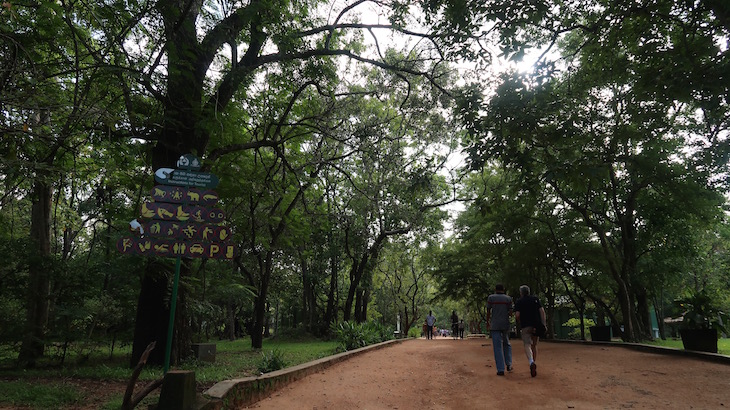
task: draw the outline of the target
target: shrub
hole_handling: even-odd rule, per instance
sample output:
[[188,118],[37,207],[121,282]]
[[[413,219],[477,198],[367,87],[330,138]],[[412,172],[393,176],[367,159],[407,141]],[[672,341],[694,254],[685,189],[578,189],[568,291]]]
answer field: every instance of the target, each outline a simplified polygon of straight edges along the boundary
[[675,301],[675,303],[683,312],[682,328],[687,329],[714,329],[718,331],[718,336],[724,333],[728,333],[730,329],[727,325],[730,320],[730,316],[721,310],[717,302],[717,297],[704,290],[693,292],[686,297]]
[[283,357],[283,353],[279,349],[270,350],[268,353],[262,351],[260,356],[262,356],[257,368],[260,373],[266,373],[278,370],[285,368],[287,364]]
[[339,324],[332,323],[332,332],[335,336],[338,343],[338,351],[347,351],[363,347],[369,345],[392,339],[392,330],[388,327],[373,321],[359,324],[348,322],[343,322]]
[[[569,339],[576,340],[581,339],[580,318],[571,318],[562,325],[570,330],[567,337]],[[595,322],[591,319],[584,319],[584,324],[586,329],[592,326],[595,326]]]
[[421,336],[422,332],[422,328],[418,326],[412,326],[408,331],[408,332],[407,336],[410,338],[418,338]]

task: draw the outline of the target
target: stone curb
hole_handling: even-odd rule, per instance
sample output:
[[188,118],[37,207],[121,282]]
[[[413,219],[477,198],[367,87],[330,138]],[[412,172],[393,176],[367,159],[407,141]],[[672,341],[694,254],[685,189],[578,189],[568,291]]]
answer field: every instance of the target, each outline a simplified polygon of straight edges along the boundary
[[396,339],[337,354],[298,365],[257,376],[222,381],[217,383],[202,394],[209,401],[200,409],[209,410],[214,410],[238,408],[252,404],[268,396],[273,392],[290,383],[317,372],[346,359],[366,352],[383,348],[395,343],[400,343],[409,339]]
[[730,356],[714,353],[696,351],[657,346],[635,343],[629,343],[619,342],[570,340],[562,339],[541,339],[540,342],[573,344],[596,345],[619,347],[657,354],[672,355],[686,357],[690,357],[708,361],[730,365]]

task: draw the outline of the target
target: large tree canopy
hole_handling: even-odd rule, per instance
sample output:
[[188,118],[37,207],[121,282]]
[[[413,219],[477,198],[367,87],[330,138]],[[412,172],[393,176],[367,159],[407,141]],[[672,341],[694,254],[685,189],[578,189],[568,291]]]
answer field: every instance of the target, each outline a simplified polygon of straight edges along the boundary
[[[446,57],[469,48],[475,38],[461,33],[465,43],[458,44],[442,31],[460,28],[429,17],[454,7],[450,4],[430,3],[420,22],[409,16],[420,4],[357,1],[343,4],[323,1],[171,2],[138,2],[116,1],[99,4],[36,1],[29,4],[10,4],[3,11],[4,47],[8,51],[3,86],[26,81],[19,66],[50,67],[40,76],[51,85],[67,82],[79,91],[63,93],[62,98],[73,99],[73,105],[57,100],[38,105],[35,116],[42,119],[61,115],[57,107],[77,108],[76,116],[93,119],[80,110],[82,102],[97,93],[107,100],[97,109],[106,115],[96,124],[112,141],[149,142],[150,154],[141,156],[149,176],[157,168],[173,166],[181,154],[192,153],[204,159],[208,170],[228,156],[257,161],[257,156],[237,156],[243,151],[262,150],[263,178],[278,186],[294,183],[298,188],[272,195],[263,210],[268,219],[268,246],[272,252],[290,224],[289,218],[325,162],[320,156],[337,155],[335,151],[316,152],[317,139],[301,139],[302,132],[329,139],[337,123],[314,120],[327,114],[305,105],[319,104],[307,95],[334,102],[340,94],[351,92],[344,76],[360,63],[397,74],[394,80],[405,83],[400,101],[405,104],[418,87],[432,86],[438,108],[438,94],[446,91]],[[133,363],[151,340],[162,340],[169,307],[167,295],[169,265],[148,264],[142,279],[137,315]],[[185,355],[189,341],[184,291],[176,325],[176,356]],[[412,42],[402,53],[387,53],[376,33],[390,32]],[[48,206],[40,201],[33,220],[41,243],[48,242]],[[262,329],[268,273],[258,283],[255,329]],[[13,132],[28,128],[17,105],[3,111]],[[48,138],[65,149],[76,146],[66,135],[71,128],[62,126]],[[29,300],[45,300],[49,281],[42,278]],[[51,189],[37,184],[37,190],[46,204],[51,201]],[[259,262],[266,273],[272,268],[274,252]],[[378,95],[367,80],[359,93]],[[183,280],[190,276],[194,266],[183,264]],[[55,160],[52,154],[34,159],[34,164]],[[36,328],[43,327],[44,317],[30,318]],[[4,87],[2,91],[31,91],[28,87]],[[427,84],[412,85],[412,78],[426,78]],[[47,309],[42,306],[28,310],[40,315]],[[161,348],[150,359],[161,363]],[[298,151],[315,157],[294,159]],[[383,117],[389,122],[397,122],[397,115]],[[32,339],[41,340],[42,334],[34,330]],[[28,360],[43,350],[35,347]],[[140,193],[151,184],[148,176]],[[260,339],[254,337],[253,345],[260,347]],[[53,142],[48,153],[56,154]],[[47,49],[33,46],[48,43]]]
[[658,1],[635,5],[614,2],[573,10],[563,22],[565,33],[553,30],[560,52],[558,59],[538,68],[536,77],[505,76],[480,117],[470,117],[472,103],[465,99],[464,117],[474,137],[468,148],[474,168],[497,162],[509,174],[515,174],[520,188],[554,207],[557,213],[566,208],[573,212],[590,233],[584,240],[600,245],[604,261],[604,273],[614,279],[627,341],[650,337],[649,302],[654,295],[653,284],[657,283],[644,259],[685,239],[679,233],[714,223],[723,201],[719,193],[727,188],[722,178],[727,172],[729,82],[723,73],[728,64],[727,27],[722,21],[722,7]]
[[[432,293],[440,292],[478,312],[482,297],[498,279],[514,286],[528,281],[553,303],[560,291],[583,313],[587,300],[624,327],[627,341],[649,337],[650,303],[659,311],[665,292],[678,293],[677,282],[718,287],[722,280],[706,280],[694,268],[721,265],[705,249],[723,249],[720,206],[727,188],[730,14],[726,2],[516,0],[343,1],[314,0],[122,1],[87,2],[35,0],[3,3],[0,13],[1,246],[20,255],[1,272],[4,312],[22,307],[20,364],[33,366],[50,338],[102,331],[116,338],[135,316],[133,364],[152,340],[163,346],[170,312],[171,260],[120,258],[112,249],[150,190],[155,169],[174,166],[181,154],[194,153],[223,181],[218,189],[239,252],[233,262],[184,261],[172,360],[187,356],[192,335],[224,317],[227,337],[236,337],[240,320],[258,348],[284,303],[290,305],[288,323],[323,335],[332,321],[402,314],[410,327]],[[455,225],[455,234],[437,253],[437,237],[445,216],[440,207],[458,198],[469,205]],[[537,49],[540,54],[532,72],[493,74],[498,59],[517,61]],[[448,155],[462,139],[470,164],[458,174],[447,173]],[[149,361],[162,364],[163,349],[157,348]],[[73,286],[86,277],[93,286]]]

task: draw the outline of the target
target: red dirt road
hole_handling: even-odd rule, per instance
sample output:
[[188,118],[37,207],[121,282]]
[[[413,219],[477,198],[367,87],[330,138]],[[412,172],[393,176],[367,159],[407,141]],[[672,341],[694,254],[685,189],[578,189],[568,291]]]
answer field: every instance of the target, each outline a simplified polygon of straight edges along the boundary
[[635,351],[627,348],[610,346],[556,343],[540,343],[536,378],[532,378],[520,339],[512,341],[514,371],[503,376],[496,375],[490,339],[456,340],[438,337],[433,340],[410,340],[358,355],[286,386],[247,408],[266,409],[477,409],[495,408],[510,409],[656,409],[730,409],[730,365],[692,358]]

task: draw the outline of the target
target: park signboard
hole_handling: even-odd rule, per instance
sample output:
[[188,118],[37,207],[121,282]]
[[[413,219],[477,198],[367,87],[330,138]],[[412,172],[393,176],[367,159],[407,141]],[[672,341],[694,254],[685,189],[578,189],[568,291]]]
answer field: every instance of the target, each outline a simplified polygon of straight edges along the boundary
[[169,368],[176,301],[181,262],[181,258],[201,258],[231,260],[235,257],[235,245],[230,242],[231,232],[227,227],[219,225],[226,219],[224,211],[215,207],[219,198],[217,193],[213,190],[219,183],[218,177],[210,173],[200,172],[201,164],[199,159],[190,153],[179,157],[176,169],[168,168],[159,168],[154,174],[156,184],[150,192],[150,200],[142,204],[139,218],[130,222],[130,229],[138,235],[121,237],[117,243],[117,250],[124,254],[176,258],[176,262],[171,301],[164,369],[165,374]]
[[230,242],[231,233],[228,228],[218,225],[226,219],[224,211],[215,207],[219,198],[218,194],[211,189],[217,186],[219,181],[216,175],[199,172],[200,162],[195,156],[188,154],[180,158],[177,169],[167,168],[158,169],[155,173],[156,184],[150,192],[150,200],[142,204],[140,211],[140,221],[134,220],[131,224],[139,234],[138,236],[125,236],[117,242],[117,250],[124,254],[148,256],[223,259],[230,260],[235,257],[235,245]]
[[181,169],[161,168],[155,171],[154,176],[156,182],[163,185],[180,186],[202,188],[214,188],[218,185],[219,181],[218,177],[213,174]]

